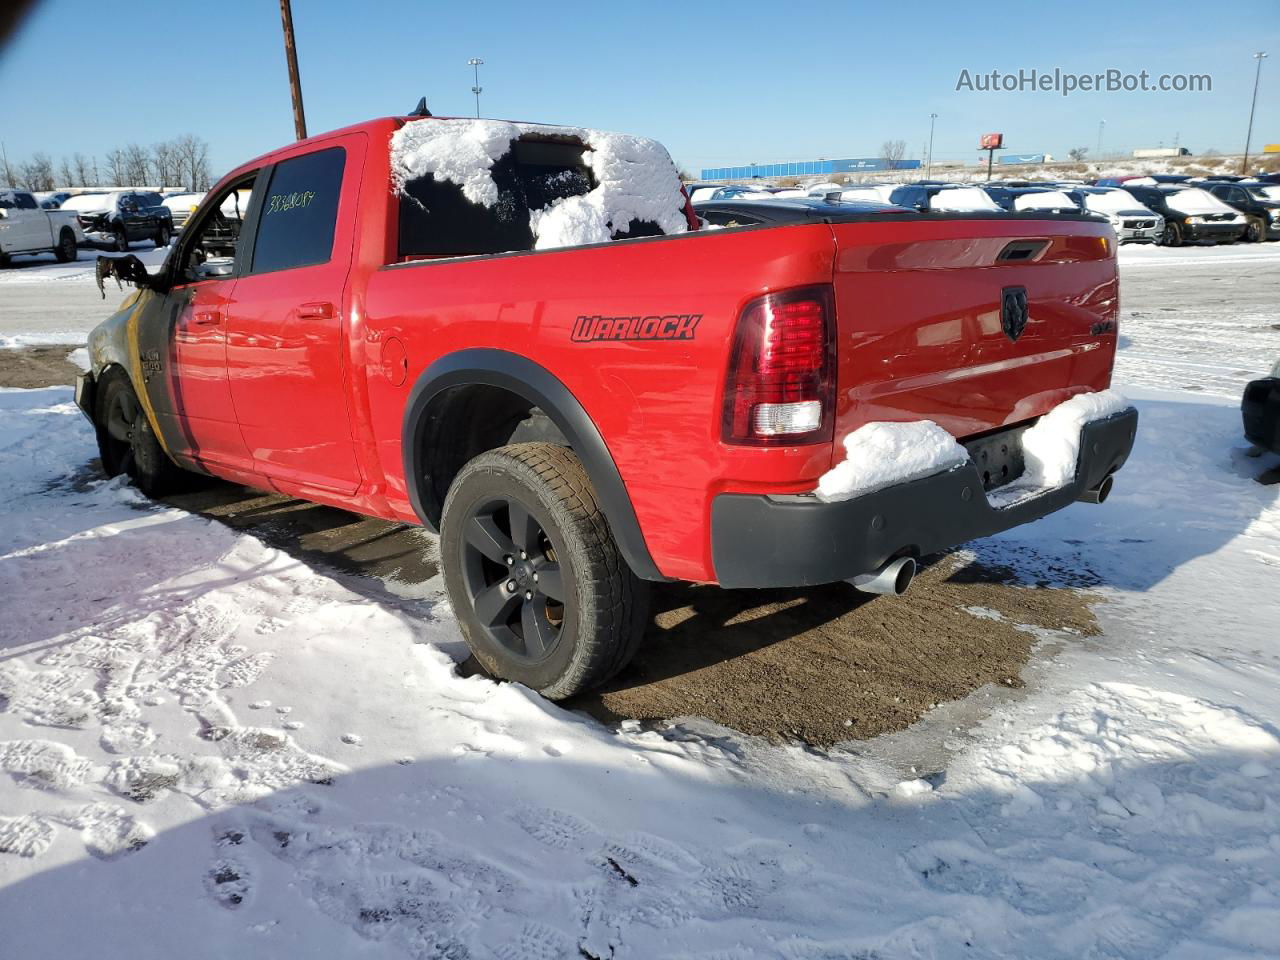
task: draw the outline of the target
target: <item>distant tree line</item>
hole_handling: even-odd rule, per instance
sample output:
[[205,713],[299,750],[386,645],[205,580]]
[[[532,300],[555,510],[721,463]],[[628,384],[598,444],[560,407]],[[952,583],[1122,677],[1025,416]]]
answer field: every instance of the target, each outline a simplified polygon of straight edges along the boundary
[[0,183],[33,191],[50,191],[58,188],[110,186],[126,187],[157,186],[181,186],[193,191],[208,190],[212,180],[208,156],[208,143],[200,137],[187,134],[171,140],[157,143],[148,148],[134,143],[108,151],[101,164],[96,155],[87,157],[79,152],[61,158],[56,166],[49,153],[37,152],[24,161],[11,163],[6,156],[0,157]]

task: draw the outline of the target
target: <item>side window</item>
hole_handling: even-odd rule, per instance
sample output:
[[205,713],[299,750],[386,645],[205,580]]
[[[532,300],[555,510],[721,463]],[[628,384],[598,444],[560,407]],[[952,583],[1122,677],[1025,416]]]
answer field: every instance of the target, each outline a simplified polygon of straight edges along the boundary
[[252,274],[327,263],[331,256],[346,153],[342,147],[335,147],[283,160],[276,166],[264,196],[253,253]]
[[237,253],[241,245],[241,227],[255,182],[254,175],[242,179],[214,194],[207,195],[199,209],[185,226],[179,248],[178,282],[193,282],[198,280],[229,276],[233,273]]
[[16,205],[17,209],[29,209],[33,210],[39,208],[32,194],[24,192],[19,192],[16,196]]

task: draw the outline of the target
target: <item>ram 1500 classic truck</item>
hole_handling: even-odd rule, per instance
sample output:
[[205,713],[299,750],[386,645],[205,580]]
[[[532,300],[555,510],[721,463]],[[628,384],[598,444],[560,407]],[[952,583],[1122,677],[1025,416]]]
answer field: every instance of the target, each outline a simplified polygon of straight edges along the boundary
[[[559,699],[606,680],[629,660],[647,619],[647,582],[676,579],[738,588],[813,584],[849,579],[876,593],[905,590],[918,558],[1106,494],[1133,443],[1137,413],[1108,392],[1117,335],[1118,293],[1113,231],[1094,217],[840,212],[787,224],[701,230],[665,150],[648,140],[585,129],[417,116],[380,119],[298,142],[235,168],[206,196],[155,276],[130,257],[99,261],[99,271],[139,286],[89,338],[91,368],[77,383],[77,402],[96,426],[104,471],[129,474],[144,492],[158,494],[188,470],[439,531],[442,569],[461,631],[487,670]],[[915,429],[945,456],[934,460],[909,443],[890,455],[866,454],[857,437],[892,428]],[[819,482],[836,470],[880,476],[871,485],[820,496]],[[1046,473],[1045,437],[1067,450],[1056,480]],[[1086,417],[1057,415],[1092,397],[1112,397]],[[232,191],[250,197],[242,220],[223,213]]]
[[10,254],[54,253],[58,262],[68,262],[76,259],[79,245],[85,238],[74,213],[42,208],[32,193],[24,190],[0,189],[0,266],[6,265]]

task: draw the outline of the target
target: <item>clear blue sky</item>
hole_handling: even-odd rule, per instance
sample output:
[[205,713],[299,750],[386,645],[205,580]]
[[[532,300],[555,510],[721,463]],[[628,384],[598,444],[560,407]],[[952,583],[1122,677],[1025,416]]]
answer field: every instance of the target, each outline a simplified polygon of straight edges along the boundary
[[[902,138],[911,157],[921,155],[932,111],[938,113],[935,157],[974,160],[979,133],[1002,130],[1012,151],[1064,155],[1071,146],[1096,147],[1099,120],[1106,119],[1104,152],[1173,142],[1175,136],[1194,151],[1238,152],[1243,146],[1257,50],[1266,50],[1253,143],[1280,142],[1280,7],[1275,0],[1237,0],[1219,18],[1203,2],[1145,5],[1079,0],[1062,6],[738,1],[734,4],[455,2],[293,0],[308,127],[315,133],[379,115],[407,112],[423,94],[436,114],[472,114],[470,56],[484,57],[482,111],[487,116],[578,124],[648,135],[664,141],[679,164],[694,172],[707,165],[879,154],[883,141]],[[209,140],[215,173],[292,139],[293,130],[277,3],[270,0],[105,3],[92,0],[43,0],[0,54],[0,136],[15,163],[33,152],[98,154],[129,141],[147,144],[191,131]],[[1213,75],[1212,93],[957,93],[958,73],[1034,68],[1084,73],[1108,69]]]

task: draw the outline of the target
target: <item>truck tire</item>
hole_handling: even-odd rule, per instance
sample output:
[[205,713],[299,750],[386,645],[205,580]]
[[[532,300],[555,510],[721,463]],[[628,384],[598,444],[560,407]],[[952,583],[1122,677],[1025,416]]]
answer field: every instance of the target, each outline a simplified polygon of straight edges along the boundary
[[11,263],[9,255],[6,253],[0,252],[0,268],[7,268]]
[[64,263],[76,260],[78,249],[74,234],[70,229],[64,227],[60,233],[59,242],[54,252],[57,261]]
[[630,661],[638,646],[648,614],[648,587],[631,570],[622,557],[580,460],[567,448],[545,443],[519,443],[485,452],[468,462],[453,481],[444,504],[441,527],[442,566],[447,590],[463,634],[475,658],[491,676],[520,682],[550,699],[564,699],[605,682]]
[[179,488],[185,475],[163,450],[129,381],[122,373],[107,377],[98,394],[94,420],[103,471],[110,477],[125,473],[145,496],[155,498]]
[[157,231],[155,239],[155,246],[158,248],[168,247],[170,240],[170,231],[167,225],[162,224]]
[[114,235],[114,245],[116,250],[120,252],[127,252],[129,249],[129,243],[126,231],[122,225],[116,228]]
[[1183,237],[1181,227],[1177,224],[1167,223],[1161,238],[1162,245],[1173,247],[1181,246],[1183,242]]
[[1264,242],[1266,235],[1266,228],[1263,222],[1260,218],[1250,217],[1244,239],[1248,242]]

